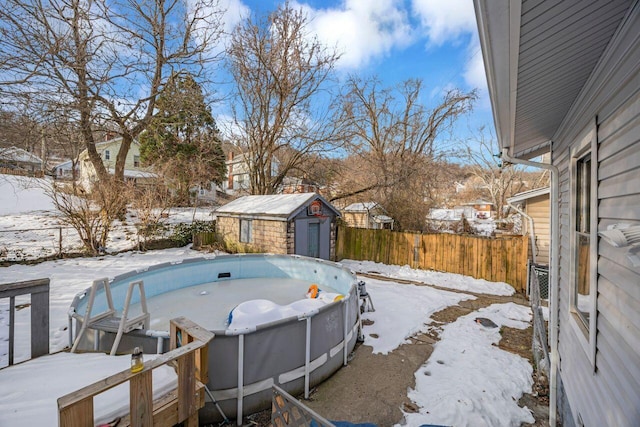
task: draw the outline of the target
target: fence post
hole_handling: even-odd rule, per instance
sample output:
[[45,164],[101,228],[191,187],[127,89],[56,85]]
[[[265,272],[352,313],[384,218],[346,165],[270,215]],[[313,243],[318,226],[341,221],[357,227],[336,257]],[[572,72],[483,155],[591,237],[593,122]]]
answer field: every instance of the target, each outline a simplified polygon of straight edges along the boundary
[[58,244],[59,248],[58,257],[61,258],[63,257],[62,246],[62,227],[60,227],[58,228],[59,234],[59,240]]

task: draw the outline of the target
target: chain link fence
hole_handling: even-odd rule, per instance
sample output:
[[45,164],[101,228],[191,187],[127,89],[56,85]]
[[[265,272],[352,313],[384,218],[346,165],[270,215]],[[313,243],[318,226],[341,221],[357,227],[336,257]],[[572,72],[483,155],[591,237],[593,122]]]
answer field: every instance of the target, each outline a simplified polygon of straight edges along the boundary
[[[67,257],[85,254],[86,250],[77,232],[74,228],[66,226],[51,226],[52,227],[29,228],[0,230],[0,262],[25,262]],[[197,222],[190,223],[163,224],[150,235],[144,236],[143,229],[140,224],[115,225],[111,228],[104,252],[108,253],[139,249],[155,241],[162,240],[174,240],[176,246],[185,245],[192,241],[192,233],[202,228],[202,224],[209,223]]]
[[[550,361],[549,358],[549,344],[547,338],[547,328],[545,323],[542,300],[548,298],[548,276],[549,272],[548,267],[534,264],[530,264],[529,277],[529,297],[533,315],[533,334],[532,351],[539,379],[541,374],[545,377],[549,378]],[[543,288],[546,294],[543,298],[542,294]]]

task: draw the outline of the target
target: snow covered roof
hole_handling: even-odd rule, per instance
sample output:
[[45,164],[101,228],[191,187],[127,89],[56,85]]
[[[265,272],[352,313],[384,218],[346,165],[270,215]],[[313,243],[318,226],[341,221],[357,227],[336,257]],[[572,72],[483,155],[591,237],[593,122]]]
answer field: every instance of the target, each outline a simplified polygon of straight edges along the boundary
[[239,215],[282,217],[288,219],[296,214],[314,200],[319,199],[337,215],[340,213],[317,193],[296,193],[294,194],[262,195],[256,195],[244,196],[218,208],[215,210],[216,214],[229,214],[230,216]]
[[490,205],[493,206],[493,203],[491,202],[480,199],[470,202],[466,203],[464,203],[463,206],[486,205]]
[[549,187],[542,187],[544,188],[539,188],[519,193],[507,199],[507,203],[515,203],[524,201],[529,199],[535,197],[551,193]]
[[374,221],[378,223],[388,223],[393,222],[393,219],[390,217],[386,215],[375,215],[373,218]]
[[348,212],[367,212],[378,206],[378,204],[374,202],[361,202],[359,203],[353,203],[344,208],[343,211]]
[[25,150],[21,149],[17,147],[9,147],[4,149],[0,149],[0,159],[8,160],[17,162],[30,163],[42,163],[41,159]]

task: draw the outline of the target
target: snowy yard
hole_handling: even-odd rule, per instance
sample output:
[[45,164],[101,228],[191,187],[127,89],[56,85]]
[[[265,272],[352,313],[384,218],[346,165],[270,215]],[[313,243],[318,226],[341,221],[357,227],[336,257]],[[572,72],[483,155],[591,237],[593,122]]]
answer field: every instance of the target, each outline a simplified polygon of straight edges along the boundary
[[[429,360],[415,373],[416,386],[408,391],[408,396],[419,409],[417,413],[406,413],[401,425],[416,426],[424,424],[436,424],[462,426],[517,426],[524,422],[532,423],[534,419],[529,410],[518,406],[518,398],[532,390],[532,367],[526,359],[498,348],[496,344],[500,339],[500,327],[525,328],[530,326],[531,312],[528,307],[509,303],[492,305],[462,317],[447,325],[439,325],[440,337]],[[374,353],[388,354],[415,335],[434,327],[431,316],[438,311],[476,297],[465,292],[511,296],[513,289],[506,283],[492,283],[459,275],[413,270],[408,267],[390,266],[367,262],[344,260],[343,265],[362,273],[374,271],[378,274],[389,277],[392,281],[381,281],[362,277],[375,304],[376,311],[364,313],[365,318],[371,321],[364,326],[365,346],[370,346]],[[82,386],[127,368],[130,360],[125,356],[83,355],[62,353],[55,356],[48,356],[0,370],[0,425],[15,426],[50,425],[57,417],[56,398]],[[92,258],[78,258],[49,261],[35,265],[16,265],[0,268],[0,284],[47,277],[51,279],[50,300],[50,338],[51,352],[62,350],[69,344],[67,313],[74,295],[88,287],[94,278],[109,277],[156,264],[201,256],[199,252],[184,247],[142,253],[129,252]],[[30,308],[17,311],[15,320],[16,338],[15,361],[29,359],[29,343],[24,338],[29,326]],[[14,208],[12,213],[0,213],[0,225],[19,220],[34,227],[42,213],[33,213],[33,206],[39,203],[36,196],[25,208]],[[8,342],[9,302],[0,300],[0,368],[8,364]],[[107,420],[115,401],[126,401],[128,397],[116,391],[103,403],[96,402],[96,414]],[[458,291],[457,292],[394,282],[393,278],[408,279]],[[498,326],[489,329],[475,321],[479,316],[490,320]],[[0,206],[10,205],[3,191],[0,195]]]

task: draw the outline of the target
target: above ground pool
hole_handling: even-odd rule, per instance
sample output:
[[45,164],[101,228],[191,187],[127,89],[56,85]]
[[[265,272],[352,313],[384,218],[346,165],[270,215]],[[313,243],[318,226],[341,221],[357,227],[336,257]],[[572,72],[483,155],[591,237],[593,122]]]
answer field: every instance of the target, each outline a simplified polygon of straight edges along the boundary
[[[332,262],[297,256],[261,254],[241,254],[192,259],[159,265],[121,275],[108,280],[114,308],[122,312],[130,282],[142,281],[150,318],[146,329],[136,329],[123,335],[118,347],[118,353],[130,353],[137,345],[147,353],[168,352],[169,320],[183,316],[216,334],[209,346],[209,388],[225,415],[241,422],[242,416],[270,407],[272,385],[278,385],[291,394],[308,393],[310,388],[327,378],[347,362],[347,354],[354,349],[359,332],[359,302],[356,276],[352,271]],[[83,334],[76,344],[77,349],[110,351],[117,334],[101,330]],[[70,343],[75,341],[82,326],[91,287],[75,296],[70,311]],[[98,288],[91,312],[93,317],[109,308],[105,288]],[[208,402],[199,415],[202,422],[214,422],[222,419],[216,406]],[[140,292],[132,292],[128,319],[142,312]]]

